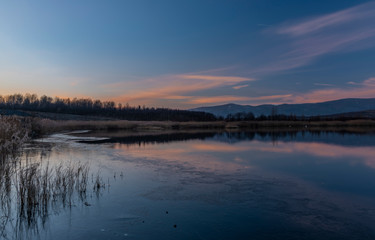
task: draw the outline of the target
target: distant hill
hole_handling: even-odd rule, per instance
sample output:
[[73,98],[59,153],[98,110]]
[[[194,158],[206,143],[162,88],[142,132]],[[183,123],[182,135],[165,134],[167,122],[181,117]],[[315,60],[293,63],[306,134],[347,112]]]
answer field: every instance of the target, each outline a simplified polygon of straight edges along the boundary
[[241,112],[252,112],[255,116],[266,115],[271,115],[273,111],[278,114],[292,115],[301,116],[308,116],[329,115],[355,112],[371,110],[375,110],[375,98],[370,98],[366,99],[362,98],[349,98],[347,99],[343,99],[337,100],[318,103],[292,104],[270,105],[271,104],[257,106],[233,104],[233,103],[222,105],[207,107],[201,107],[192,109],[190,110],[197,111],[201,111],[214,114],[214,115],[219,116],[225,117],[229,114],[233,114]]

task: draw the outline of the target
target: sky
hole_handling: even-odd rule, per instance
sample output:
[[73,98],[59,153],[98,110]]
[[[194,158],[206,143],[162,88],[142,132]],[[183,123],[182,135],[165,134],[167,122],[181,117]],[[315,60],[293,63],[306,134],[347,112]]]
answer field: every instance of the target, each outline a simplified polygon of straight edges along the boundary
[[183,109],[231,103],[256,105],[269,104],[316,102],[345,98],[366,98],[375,97],[375,1],[350,0],[317,0],[311,1],[289,0],[161,0],[157,1],[149,0],[120,1],[72,0],[61,1],[39,0],[32,1],[23,0],[19,1],[3,1],[0,6],[0,95],[23,93],[63,97],[86,97],[152,107],[167,107]]

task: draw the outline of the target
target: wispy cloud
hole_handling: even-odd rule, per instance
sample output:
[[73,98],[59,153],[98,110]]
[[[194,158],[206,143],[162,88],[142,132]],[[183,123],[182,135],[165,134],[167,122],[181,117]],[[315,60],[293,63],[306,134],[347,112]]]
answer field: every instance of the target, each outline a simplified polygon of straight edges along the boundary
[[216,104],[220,103],[237,102],[247,102],[252,100],[252,98],[251,97],[235,96],[215,96],[213,97],[195,97],[186,102],[190,104],[211,104],[215,103]]
[[330,87],[335,86],[333,84],[321,83],[314,83],[315,86],[325,86]]
[[366,79],[362,84],[365,86],[370,87],[375,87],[375,77],[371,77],[371,78]]
[[212,81],[221,84],[221,83],[225,83],[227,85],[229,84],[236,83],[244,81],[253,80],[249,78],[248,78],[232,76],[222,76],[204,75],[197,75],[188,74],[184,75],[177,75],[177,77],[181,77],[183,79],[190,79],[201,80]]
[[243,85],[233,86],[232,88],[236,90],[247,87],[250,85],[247,84]]
[[[221,94],[215,94],[212,96],[207,96],[196,94],[203,90],[205,92],[213,90],[213,94],[217,88],[229,86],[233,89],[237,89],[249,86],[249,84],[241,84],[241,83],[253,81],[256,79],[234,76],[199,75],[193,74],[181,74],[177,75],[170,75],[152,79],[146,79],[138,83],[142,88],[125,91],[122,95],[115,97],[111,99],[120,102],[127,102],[131,104],[145,104],[148,106],[178,106],[184,108],[193,107],[197,105],[206,105],[221,104],[231,102],[246,104],[250,104],[261,101],[274,102],[279,102],[290,99],[294,95],[290,94],[280,94],[257,96],[252,97],[248,96]],[[117,84],[111,84],[105,87],[113,87],[126,89],[126,86],[121,86]]]
[[[148,104],[162,100],[177,100],[191,104],[196,104],[199,102],[204,102],[203,98],[191,95],[199,91],[207,91],[214,90],[221,87],[230,86],[230,87],[247,82],[253,81],[256,79],[236,76],[203,75],[201,74],[178,74],[176,75],[169,75],[151,79],[147,79],[137,82],[137,85],[142,87],[137,89],[133,89],[120,96],[114,98],[116,101],[140,104]],[[229,96],[216,96],[209,101],[212,102],[220,99],[228,99]],[[245,100],[246,97],[234,96],[230,98],[234,101],[240,101]],[[111,88],[114,86],[106,86]],[[122,87],[126,89],[126,85]]]
[[358,83],[352,81],[348,81],[350,82],[347,82],[347,84],[352,85],[358,85]]
[[200,97],[194,96],[196,97],[191,97],[191,99],[187,101],[187,103],[192,104],[213,104],[224,103],[233,102],[244,103],[248,104],[254,101],[265,101],[286,99],[293,96],[290,94],[286,94],[284,95],[275,95],[261,96],[255,97],[235,96],[224,96],[204,97]]
[[300,67],[309,64],[318,57],[328,54],[338,52],[351,51],[375,46],[375,2],[373,1],[367,3],[332,13],[308,19],[298,21],[285,23],[278,26],[270,28],[267,32],[275,35],[286,36],[286,43],[281,44],[275,51],[278,52],[273,61],[266,65],[253,71],[256,73],[267,73],[288,70]]
[[302,94],[293,95],[284,99],[284,100],[288,102],[299,103],[314,102],[318,102],[334,100],[344,98],[373,98],[375,95],[375,76],[358,83],[352,82],[350,83],[351,87],[343,88],[334,88],[322,89],[316,90]]
[[283,34],[289,34],[295,36],[299,36],[308,34],[320,31],[337,26],[344,24],[350,23],[354,21],[366,20],[374,17],[374,10],[375,6],[374,2],[367,3],[336,12],[329,14],[324,15],[314,18],[300,22],[284,26],[278,29],[278,33]]

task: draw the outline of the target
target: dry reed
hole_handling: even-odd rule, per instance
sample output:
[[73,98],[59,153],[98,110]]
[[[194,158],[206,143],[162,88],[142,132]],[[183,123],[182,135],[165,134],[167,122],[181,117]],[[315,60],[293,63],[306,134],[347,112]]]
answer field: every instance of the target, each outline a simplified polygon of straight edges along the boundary
[[[94,192],[98,192],[103,184],[98,173],[96,181],[92,183],[92,188],[88,181],[89,171],[89,165],[81,163],[73,163],[61,164],[51,167],[48,163],[38,162],[32,162],[28,159],[21,161],[19,157],[24,143],[29,139],[29,135],[31,131],[33,122],[26,119],[15,117],[0,117],[0,215],[0,238],[8,238],[7,235],[11,232],[25,231],[25,229],[36,229],[40,222],[44,223],[48,217],[50,209],[58,210],[62,207],[71,207],[75,204],[75,200],[86,204],[88,189],[93,189]],[[19,226],[14,228],[9,231],[9,226]]]

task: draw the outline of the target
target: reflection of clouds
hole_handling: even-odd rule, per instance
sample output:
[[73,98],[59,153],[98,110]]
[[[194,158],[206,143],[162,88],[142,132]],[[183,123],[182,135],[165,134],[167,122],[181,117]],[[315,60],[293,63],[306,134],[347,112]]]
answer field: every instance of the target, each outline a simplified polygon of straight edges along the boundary
[[191,144],[191,149],[211,152],[211,151],[216,152],[234,152],[250,150],[248,146],[240,145],[233,145],[225,143],[217,142],[206,142],[208,143]]
[[367,166],[375,169],[375,148],[371,147],[363,147],[343,146],[331,144],[311,142],[280,142],[276,145],[267,147],[265,143],[254,141],[254,143],[249,150],[256,150],[264,152],[281,153],[301,153],[315,156],[319,157],[332,158],[344,158],[348,157],[352,158],[356,162],[361,162]]
[[329,144],[317,143],[295,143],[294,146],[294,151],[304,152],[314,156],[334,158],[352,157],[355,162],[359,161],[372,168],[375,168],[375,149],[372,147],[349,147]]
[[142,146],[142,147],[117,144],[116,149],[122,150],[122,154],[136,158],[143,158],[184,164],[188,164],[196,168],[212,171],[221,171],[232,172],[246,168],[252,168],[252,160],[258,160],[259,153],[269,153],[278,157],[283,157],[281,154],[285,156],[296,154],[302,154],[331,159],[349,158],[355,163],[361,163],[375,169],[375,149],[371,147],[363,147],[343,146],[331,144],[312,142],[279,142],[274,146],[271,142],[255,141],[246,141],[233,144],[229,143],[210,141],[201,142],[200,141],[180,142],[166,145],[160,144]]
[[[147,159],[178,163],[191,166],[201,170],[217,172],[234,172],[246,168],[250,168],[249,162],[243,161],[235,161],[241,159],[235,154],[242,151],[247,151],[247,146],[234,146],[229,144],[216,142],[203,142],[193,141],[191,142],[174,142],[167,145],[162,144],[146,145],[144,147],[121,145],[123,144],[116,144],[116,148],[125,156],[141,159]],[[214,153],[233,153],[233,157],[228,159],[228,155],[222,156]]]

